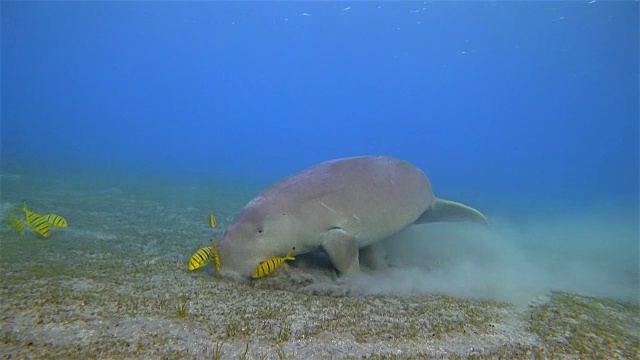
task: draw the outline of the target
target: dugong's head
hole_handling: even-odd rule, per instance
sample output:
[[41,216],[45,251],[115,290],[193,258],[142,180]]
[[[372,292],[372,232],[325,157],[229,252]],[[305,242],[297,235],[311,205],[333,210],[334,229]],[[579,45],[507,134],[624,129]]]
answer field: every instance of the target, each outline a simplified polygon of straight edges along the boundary
[[295,245],[288,234],[289,226],[287,216],[278,211],[271,211],[260,202],[254,200],[244,207],[227,229],[218,247],[218,251],[221,264],[221,272],[228,275],[239,275],[243,277],[250,277],[259,264],[275,256],[283,256]]

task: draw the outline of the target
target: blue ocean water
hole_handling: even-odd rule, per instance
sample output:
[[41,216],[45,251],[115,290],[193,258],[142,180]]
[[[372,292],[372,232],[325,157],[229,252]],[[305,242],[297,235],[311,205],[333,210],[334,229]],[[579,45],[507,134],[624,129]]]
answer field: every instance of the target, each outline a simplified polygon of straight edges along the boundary
[[405,158],[426,170],[440,192],[483,198],[509,198],[516,204],[550,196],[559,201],[582,202],[598,197],[638,195],[638,2],[630,2],[352,2],[87,2],[7,2],[2,3],[2,166],[5,171],[24,168],[81,171],[102,170],[163,175],[185,173],[257,177],[274,180],[321,160],[363,154],[386,154]]
[[[197,184],[213,187],[237,181],[265,185],[322,160],[366,154],[396,156],[415,163],[429,175],[437,195],[463,201],[499,218],[526,219],[533,214],[553,219],[565,212],[622,219],[624,237],[619,253],[638,255],[639,133],[639,8],[638,1],[503,2],[35,2],[3,1],[1,5],[1,174],[19,174],[40,179],[72,179],[81,183],[138,182],[140,189],[158,182],[187,187]],[[21,199],[21,195],[2,193],[6,201]],[[571,239],[579,247],[580,237]]]
[[[0,1],[0,325],[0,357],[108,358],[221,358],[267,358],[445,357],[512,358],[602,357],[639,358],[640,330],[640,188],[640,3],[636,1],[61,1],[4,1]],[[242,206],[266,186],[318,162],[357,155],[388,155],[408,160],[426,172],[437,196],[465,203],[487,214],[490,228],[457,223],[416,225],[384,241],[388,268],[378,271],[366,268],[352,278],[338,277],[324,257],[305,254],[271,276],[248,283],[220,277],[210,265],[188,272],[187,259],[200,248],[219,240]],[[46,239],[27,227],[24,236],[9,225],[27,215],[14,209],[24,200],[34,212],[64,215],[70,226],[53,229]],[[219,227],[210,229],[209,213],[215,213]]]

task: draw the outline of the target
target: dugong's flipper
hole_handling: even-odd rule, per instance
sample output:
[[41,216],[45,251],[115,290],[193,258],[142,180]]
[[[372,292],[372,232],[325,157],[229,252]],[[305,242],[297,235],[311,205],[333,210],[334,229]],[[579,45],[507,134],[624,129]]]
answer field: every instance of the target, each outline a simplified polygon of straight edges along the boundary
[[360,271],[359,260],[359,248],[356,237],[350,234],[341,229],[337,228],[324,233],[322,237],[322,247],[326,252],[334,265],[339,272],[343,274],[356,273]]
[[432,206],[427,209],[414,223],[417,224],[435,222],[462,222],[464,221],[478,223],[484,225],[488,225],[488,220],[482,213],[477,210],[463,204],[438,198],[434,201]]

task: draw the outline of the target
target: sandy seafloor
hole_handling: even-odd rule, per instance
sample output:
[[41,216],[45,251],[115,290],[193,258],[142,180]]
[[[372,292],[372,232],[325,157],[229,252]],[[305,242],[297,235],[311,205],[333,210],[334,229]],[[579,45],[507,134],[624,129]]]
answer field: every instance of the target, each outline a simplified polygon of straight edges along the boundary
[[[640,316],[637,304],[611,299],[597,298],[557,291],[538,294],[524,304],[459,298],[446,295],[364,295],[351,290],[349,285],[328,271],[292,267],[281,269],[273,276],[259,281],[235,282],[214,274],[212,267],[189,273],[186,263],[192,253],[214,236],[220,238],[222,230],[259,187],[235,188],[160,186],[144,182],[122,186],[80,180],[75,184],[52,180],[37,182],[22,175],[2,174],[2,214],[26,199],[29,207],[41,213],[53,212],[67,217],[69,228],[53,230],[49,239],[28,231],[23,237],[4,226],[0,233],[0,300],[0,355],[4,358],[142,358],[200,359],[419,358],[640,358]],[[215,212],[220,226],[216,231],[208,228],[208,213]]]

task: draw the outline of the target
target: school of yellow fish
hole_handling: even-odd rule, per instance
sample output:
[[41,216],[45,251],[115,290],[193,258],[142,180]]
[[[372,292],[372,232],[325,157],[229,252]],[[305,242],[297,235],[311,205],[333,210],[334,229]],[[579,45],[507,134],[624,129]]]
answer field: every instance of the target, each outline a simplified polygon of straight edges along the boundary
[[[23,202],[22,206],[13,210],[25,213],[25,217],[24,222],[14,215],[10,215],[11,227],[24,236],[25,230],[25,225],[44,237],[50,236],[51,228],[66,228],[68,224],[65,218],[56,214],[39,214],[32,211],[27,208],[26,202]],[[204,266],[213,261],[216,271],[220,271],[220,259],[215,244],[212,242],[210,246],[199,248],[192,256],[189,261],[188,266],[189,270],[195,270]],[[260,263],[252,273],[252,277],[255,279],[269,275],[288,260],[295,260],[292,254],[295,249],[294,247],[283,257],[275,256]],[[216,220],[214,215],[210,213],[209,224],[211,228],[216,228]]]
[[[16,215],[10,215],[11,227],[24,236],[25,231],[24,227],[25,225],[44,237],[50,236],[51,228],[66,228],[68,225],[66,219],[59,215],[50,213],[42,215],[34,212],[28,209],[24,201],[22,206],[13,210],[25,213],[25,218],[24,223]],[[212,242],[210,246],[199,248],[190,259],[188,265],[189,270],[195,270],[204,266],[209,262],[213,262],[215,267],[216,271],[220,271],[220,259],[215,244]],[[294,247],[283,257],[275,256],[260,263],[252,273],[252,277],[255,279],[269,275],[288,260],[295,260],[292,254],[295,249]],[[209,224],[211,228],[216,228],[216,220],[214,215],[210,213]]]
[[51,228],[66,228],[68,225],[66,219],[59,215],[55,214],[48,214],[42,215],[34,212],[27,209],[26,202],[23,202],[22,206],[13,210],[20,212],[24,212],[25,216],[24,223],[15,215],[10,215],[11,227],[24,236],[24,225],[25,225],[44,237],[50,236]]
[[[195,270],[204,266],[212,260],[217,271],[220,271],[220,259],[213,241],[210,246],[199,248],[192,256],[189,261],[188,266],[189,270]],[[296,247],[294,247],[283,257],[275,256],[267,260],[260,263],[252,273],[252,277],[255,279],[269,275],[288,260],[295,260],[292,254]],[[211,228],[216,228],[216,221],[214,215],[210,213],[209,222]]]

